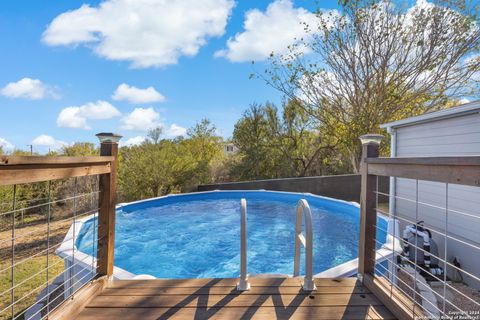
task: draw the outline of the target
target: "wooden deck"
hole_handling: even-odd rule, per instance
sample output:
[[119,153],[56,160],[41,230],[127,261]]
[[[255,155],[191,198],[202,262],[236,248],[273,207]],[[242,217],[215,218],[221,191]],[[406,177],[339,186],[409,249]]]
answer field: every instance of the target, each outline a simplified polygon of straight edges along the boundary
[[186,279],[164,280],[115,280],[107,283],[94,293],[88,293],[84,308],[69,315],[69,319],[85,320],[102,319],[146,320],[153,319],[346,319],[396,319],[388,309],[366,288],[354,278],[338,279],[317,279],[316,284],[318,289],[311,293],[301,292],[301,278],[250,278],[251,290],[239,293],[235,288],[238,279]]

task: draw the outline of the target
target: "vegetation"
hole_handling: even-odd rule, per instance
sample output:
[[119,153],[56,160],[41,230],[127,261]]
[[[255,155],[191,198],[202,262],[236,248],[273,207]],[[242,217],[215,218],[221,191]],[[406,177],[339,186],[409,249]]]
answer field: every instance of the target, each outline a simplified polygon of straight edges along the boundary
[[480,60],[478,56],[480,45],[480,31],[476,9],[463,0],[425,2],[420,0],[412,7],[406,7],[402,1],[355,0],[351,1],[339,1],[341,11],[317,12],[317,25],[305,25],[307,35],[289,48],[288,54],[276,55],[272,53],[270,66],[261,77],[292,100],[298,101],[300,106],[317,121],[323,136],[327,133],[335,138],[343,155],[350,160],[352,171],[358,171],[361,149],[357,138],[362,134],[380,132],[379,124],[441,108],[463,96],[474,96],[478,93],[477,76],[480,69]]
[[223,150],[222,139],[215,134],[216,128],[206,118],[188,131],[187,138],[161,139],[161,128],[150,130],[148,139],[140,145],[121,148],[120,153],[119,176],[119,195],[125,201],[160,196],[169,193],[191,191],[199,184],[213,182],[212,175],[212,165],[223,156]]
[[281,111],[274,105],[270,103],[263,105],[254,104],[246,111],[236,125],[233,135],[233,142],[239,149],[237,162],[232,165],[231,172],[235,180],[290,177],[296,177],[342,173],[345,169],[341,159],[336,156],[336,141],[327,136],[322,136],[316,122],[305,112],[305,108],[299,105],[298,101],[291,100],[284,105]]

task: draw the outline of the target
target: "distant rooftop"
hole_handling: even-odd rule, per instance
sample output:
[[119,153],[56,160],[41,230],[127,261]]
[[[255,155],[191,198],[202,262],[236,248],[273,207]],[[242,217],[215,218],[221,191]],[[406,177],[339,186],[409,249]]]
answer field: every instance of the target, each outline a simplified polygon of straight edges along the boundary
[[422,115],[411,117],[396,121],[380,125],[381,128],[388,129],[395,128],[433,121],[443,119],[476,113],[480,113],[480,99],[475,101],[471,102],[447,109],[433,112],[426,113]]

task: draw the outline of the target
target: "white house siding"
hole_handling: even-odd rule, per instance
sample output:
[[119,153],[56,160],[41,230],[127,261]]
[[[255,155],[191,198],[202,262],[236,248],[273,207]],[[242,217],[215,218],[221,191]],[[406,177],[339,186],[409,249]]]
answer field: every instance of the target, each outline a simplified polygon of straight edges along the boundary
[[[454,257],[458,257],[463,269],[480,278],[480,250],[474,249],[473,246],[480,247],[480,187],[472,187],[449,184],[448,189],[448,224],[446,224],[447,190],[446,184],[426,181],[418,181],[418,212],[414,201],[417,196],[415,180],[407,179],[396,179],[396,210],[398,214],[412,221],[424,220],[426,225],[432,230],[434,241],[438,244],[440,257],[444,258],[445,242],[444,231],[446,227],[449,236],[459,240],[449,239],[447,243],[447,257],[449,262]],[[480,115],[477,113],[423,123],[419,123],[397,128],[397,138],[396,157],[458,156],[480,155]],[[473,280],[464,274],[465,280],[473,286],[480,288],[480,281]],[[459,242],[464,240],[472,246]],[[451,270],[447,273],[451,276]]]

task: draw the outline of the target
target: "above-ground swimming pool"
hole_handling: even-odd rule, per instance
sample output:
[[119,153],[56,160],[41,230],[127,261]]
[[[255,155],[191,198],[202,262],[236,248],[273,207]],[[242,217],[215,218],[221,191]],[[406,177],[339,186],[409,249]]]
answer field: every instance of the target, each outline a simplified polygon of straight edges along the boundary
[[[205,278],[238,277],[240,268],[240,199],[244,197],[247,201],[248,274],[293,274],[296,208],[297,202],[301,199],[306,199],[310,206],[313,218],[313,268],[314,274],[321,272],[356,258],[358,254],[359,228],[359,207],[352,203],[306,194],[263,191],[216,191],[210,192],[174,195],[126,204],[117,208],[115,247],[115,266],[134,274],[147,274],[160,278]],[[76,241],[77,249],[89,255],[96,251],[91,238],[96,231],[96,218],[91,218],[83,223]],[[379,218],[378,247],[386,241],[387,220]],[[301,274],[304,274],[304,255],[302,250],[301,265]]]

